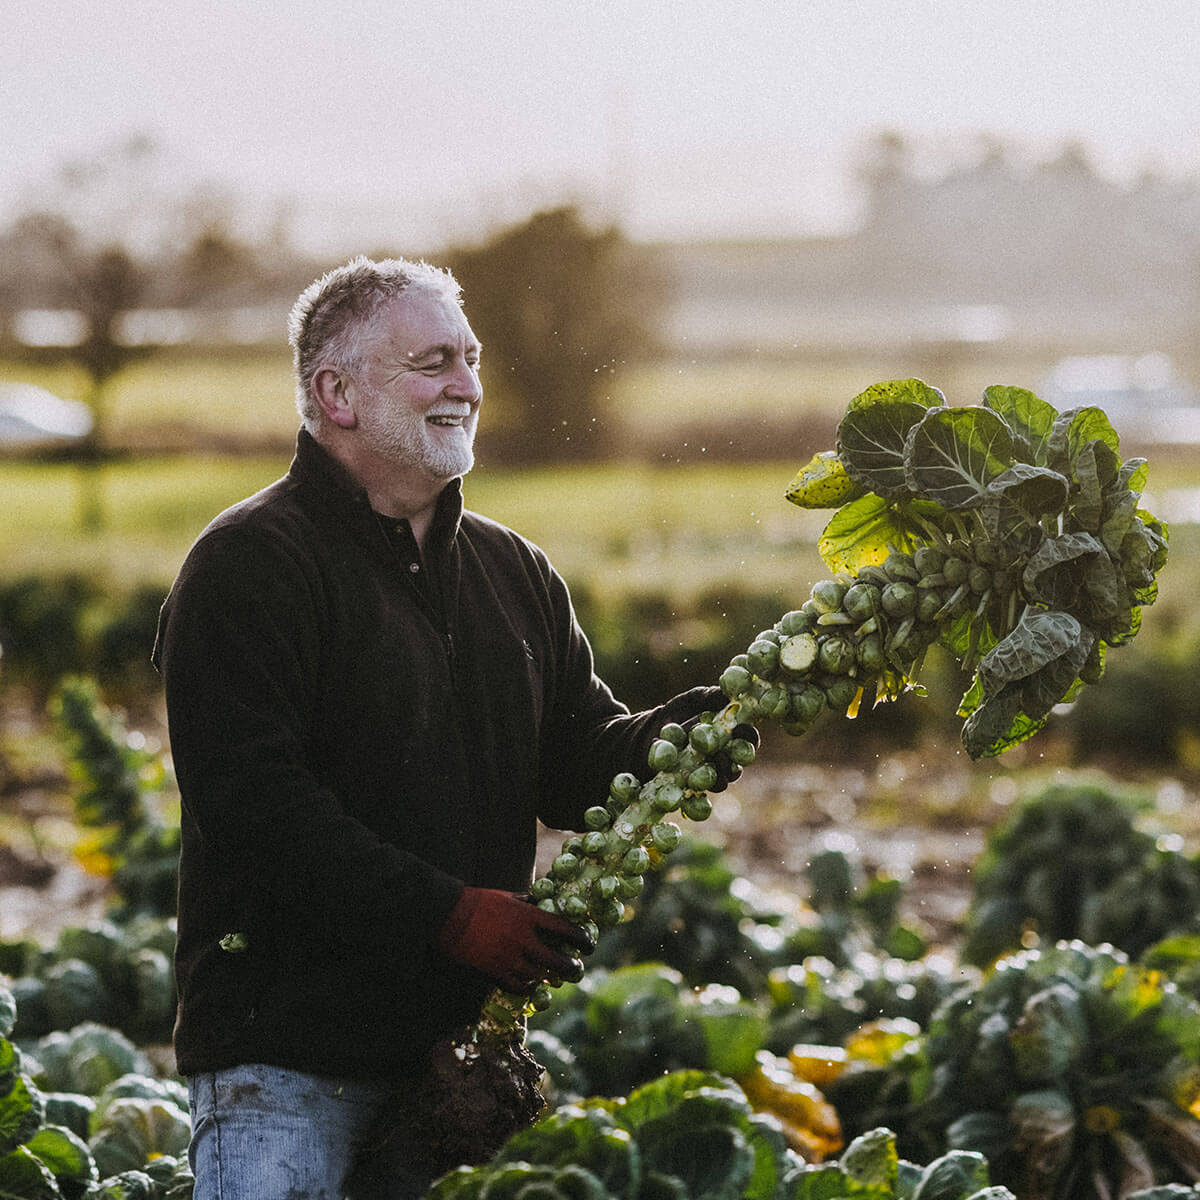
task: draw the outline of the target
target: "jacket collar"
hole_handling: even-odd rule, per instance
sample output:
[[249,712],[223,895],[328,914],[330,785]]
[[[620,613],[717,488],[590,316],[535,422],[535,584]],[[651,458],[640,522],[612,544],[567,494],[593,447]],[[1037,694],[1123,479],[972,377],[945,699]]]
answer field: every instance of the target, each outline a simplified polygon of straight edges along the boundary
[[[301,428],[297,436],[296,451],[288,472],[288,479],[295,484],[313,488],[328,506],[341,512],[346,519],[369,520],[373,526],[379,519],[371,508],[366,490],[339,461],[330,454],[305,428]],[[460,527],[463,513],[462,479],[454,478],[448,482],[440,494],[428,538],[428,548],[435,552],[446,549],[454,540]]]

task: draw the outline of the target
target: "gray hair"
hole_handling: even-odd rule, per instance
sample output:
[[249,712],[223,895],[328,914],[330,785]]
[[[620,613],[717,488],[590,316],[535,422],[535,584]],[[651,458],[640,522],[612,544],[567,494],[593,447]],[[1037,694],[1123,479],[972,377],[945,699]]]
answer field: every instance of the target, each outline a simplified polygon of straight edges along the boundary
[[288,339],[293,351],[297,408],[305,426],[312,430],[320,420],[320,410],[312,391],[312,382],[319,369],[330,368],[349,374],[359,373],[365,364],[364,348],[374,334],[374,319],[384,304],[410,289],[420,289],[461,304],[461,287],[450,272],[421,261],[386,259],[378,262],[359,256],[320,277],[301,293],[288,316]]

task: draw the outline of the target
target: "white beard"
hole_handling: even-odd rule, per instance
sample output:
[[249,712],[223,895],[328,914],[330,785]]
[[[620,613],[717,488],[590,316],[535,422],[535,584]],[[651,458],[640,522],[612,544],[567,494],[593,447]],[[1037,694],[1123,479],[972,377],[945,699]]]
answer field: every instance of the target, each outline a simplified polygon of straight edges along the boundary
[[477,407],[464,418],[460,430],[448,431],[449,437],[443,438],[420,416],[391,402],[374,388],[365,391],[372,402],[357,414],[358,429],[372,450],[395,465],[407,469],[417,469],[435,478],[447,480],[467,474],[474,465],[473,444],[477,422]]

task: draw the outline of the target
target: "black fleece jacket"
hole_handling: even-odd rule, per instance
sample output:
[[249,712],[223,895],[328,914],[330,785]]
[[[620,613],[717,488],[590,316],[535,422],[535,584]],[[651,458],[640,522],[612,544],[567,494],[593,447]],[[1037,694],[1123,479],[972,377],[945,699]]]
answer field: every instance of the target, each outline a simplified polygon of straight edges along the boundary
[[[566,587],[539,548],[498,524],[464,509],[457,481],[444,489],[423,555],[406,523],[381,518],[342,467],[302,430],[288,475],[217,517],[194,544],[163,607],[154,659],[164,679],[173,760],[182,800],[176,1048],[179,1070],[188,1075],[252,1061],[347,1076],[403,1075],[418,1068],[429,1046],[473,1019],[492,984],[483,976],[440,955],[432,941],[466,883],[523,892],[531,881],[538,819],[556,829],[579,829],[584,809],[602,801],[616,771],[644,771],[646,750],[664,721],[692,718],[713,696],[698,688],[653,711],[631,715],[594,673],[591,650],[575,619]],[[244,934],[245,950],[221,949],[223,937]]]

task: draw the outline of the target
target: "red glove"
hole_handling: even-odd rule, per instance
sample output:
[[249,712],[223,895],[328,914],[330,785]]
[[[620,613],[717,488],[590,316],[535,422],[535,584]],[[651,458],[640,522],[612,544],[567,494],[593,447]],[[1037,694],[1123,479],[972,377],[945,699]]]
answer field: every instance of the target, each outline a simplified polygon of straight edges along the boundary
[[565,918],[546,911],[518,895],[506,891],[467,886],[435,938],[438,948],[454,961],[473,967],[494,979],[509,992],[527,993],[537,982],[552,977],[568,978],[572,970],[572,959],[556,947],[567,945],[587,954],[594,946],[586,932]]

